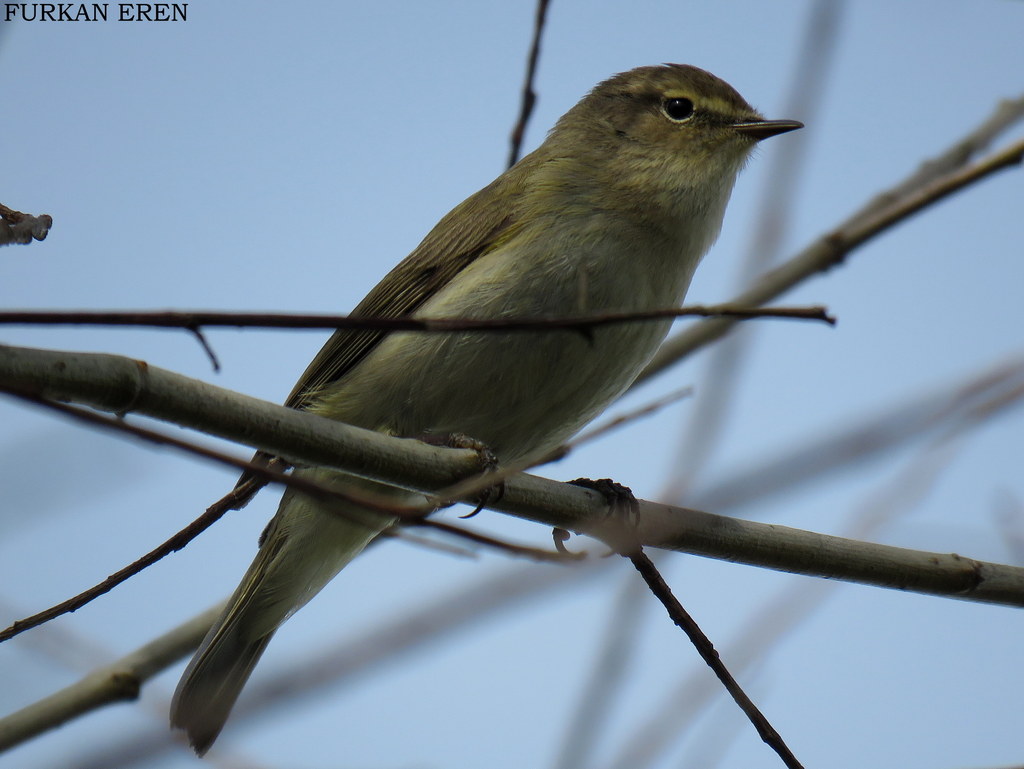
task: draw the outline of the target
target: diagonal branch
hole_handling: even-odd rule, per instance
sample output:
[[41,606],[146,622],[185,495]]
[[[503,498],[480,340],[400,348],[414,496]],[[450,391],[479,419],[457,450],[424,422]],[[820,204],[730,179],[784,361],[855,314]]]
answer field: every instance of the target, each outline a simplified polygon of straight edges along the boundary
[[1004,402],[1024,387],[1024,357],[1018,356],[974,373],[969,377],[925,394],[919,394],[883,409],[874,414],[862,415],[849,423],[825,426],[819,438],[811,437],[797,441],[793,448],[782,448],[769,457],[760,457],[752,466],[726,473],[724,477],[701,487],[688,496],[687,501],[703,509],[735,510],[754,501],[761,502],[799,487],[806,483],[870,460],[939,429],[973,420]]
[[[1024,154],[1024,141],[1018,141],[1002,151],[997,152],[969,167],[950,171],[907,192],[907,182],[902,182],[869,203],[835,229],[820,238],[786,262],[766,274],[754,285],[732,301],[739,306],[754,307],[774,299],[811,276],[828,270],[842,262],[848,254],[874,237],[933,204],[1001,170],[1021,164]],[[683,357],[725,335],[736,322],[727,318],[717,318],[704,321],[670,339],[664,344],[638,379],[638,383],[658,374]],[[923,178],[919,171],[911,178]]]
[[774,749],[789,769],[802,769],[802,765],[784,742],[782,738],[741,687],[722,662],[719,654],[710,640],[676,598],[648,556],[640,549],[627,557],[644,579],[652,593],[662,602],[674,623],[684,631],[700,655],[755,727],[763,741]]

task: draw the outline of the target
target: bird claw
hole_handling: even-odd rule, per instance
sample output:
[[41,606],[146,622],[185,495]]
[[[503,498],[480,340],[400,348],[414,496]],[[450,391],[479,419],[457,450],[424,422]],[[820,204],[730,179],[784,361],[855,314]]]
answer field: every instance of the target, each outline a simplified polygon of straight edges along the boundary
[[595,491],[605,498],[609,506],[609,515],[623,514],[634,527],[639,523],[639,504],[631,489],[610,479],[600,479],[578,478],[568,483]]
[[564,543],[568,541],[572,535],[568,530],[558,527],[552,528],[552,535],[554,546],[557,552],[563,555],[570,555],[574,556],[578,554],[573,553],[566,548]]
[[[493,472],[498,466],[498,458],[486,444],[465,434],[459,433],[451,433],[446,435],[428,434],[420,436],[419,440],[430,445],[442,446],[447,448],[468,449],[476,452],[480,463],[481,473]],[[505,494],[505,482],[501,481],[493,486],[483,490],[477,498],[475,507],[471,512],[458,517],[465,519],[475,517],[487,504],[499,501]]]
[[[638,548],[637,529],[639,525],[639,503],[631,489],[610,479],[599,479],[579,478],[569,482],[569,484],[592,490],[602,495],[608,504],[608,509],[606,523],[610,524],[606,542],[613,545],[613,551],[620,554],[630,552]],[[556,548],[559,547],[556,537]],[[615,541],[620,545],[614,546]]]

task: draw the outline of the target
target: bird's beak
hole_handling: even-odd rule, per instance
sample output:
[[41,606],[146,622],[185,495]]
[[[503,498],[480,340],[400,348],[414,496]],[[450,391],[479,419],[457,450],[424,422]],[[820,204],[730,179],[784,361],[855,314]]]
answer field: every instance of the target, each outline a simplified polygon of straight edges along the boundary
[[787,120],[762,120],[735,123],[731,126],[738,132],[759,141],[777,135],[801,128],[803,124],[799,121]]

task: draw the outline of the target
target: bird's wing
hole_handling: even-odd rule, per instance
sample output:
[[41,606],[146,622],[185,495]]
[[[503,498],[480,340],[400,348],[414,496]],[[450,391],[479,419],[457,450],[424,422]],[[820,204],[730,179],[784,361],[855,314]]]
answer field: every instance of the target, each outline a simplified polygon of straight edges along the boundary
[[[354,317],[380,317],[397,318],[410,315],[469,265],[510,236],[517,226],[516,202],[521,193],[520,174],[505,174],[466,200],[441,219],[420,245],[378,283],[350,314]],[[339,329],[331,337],[307,368],[286,400],[286,406],[305,409],[320,391],[343,377],[360,363],[390,332]]]

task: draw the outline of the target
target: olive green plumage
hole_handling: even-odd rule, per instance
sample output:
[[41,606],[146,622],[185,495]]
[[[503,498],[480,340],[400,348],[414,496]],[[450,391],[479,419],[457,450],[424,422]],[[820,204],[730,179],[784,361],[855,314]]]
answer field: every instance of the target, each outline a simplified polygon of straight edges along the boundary
[[[735,178],[757,140],[799,127],[792,121],[765,121],[734,89],[708,72],[682,64],[633,69],[601,83],[560,119],[539,148],[445,216],[414,250],[373,289],[351,314],[370,317],[558,317],[593,312],[643,311],[681,304],[696,265],[717,236]],[[542,454],[571,436],[627,388],[658,347],[669,327],[668,321],[598,327],[590,340],[574,332],[426,334],[338,330],[314,359],[286,401],[289,405],[370,429],[401,436],[464,434],[483,442],[504,462]],[[183,729],[200,755],[214,742],[244,684],[275,630],[393,521],[348,502],[327,503],[288,490],[266,532],[256,558],[182,677],[172,704],[172,726]],[[296,468],[300,476],[409,503],[418,495],[321,468]]]

